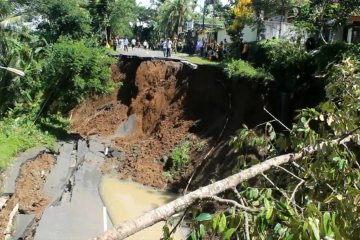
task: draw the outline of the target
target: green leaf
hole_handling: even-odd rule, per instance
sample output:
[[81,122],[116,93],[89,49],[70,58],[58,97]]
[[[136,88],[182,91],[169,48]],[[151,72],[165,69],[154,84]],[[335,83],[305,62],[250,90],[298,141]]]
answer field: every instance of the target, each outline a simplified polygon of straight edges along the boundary
[[190,236],[191,238],[191,240],[198,240],[198,238],[196,232],[193,231]]
[[200,234],[198,234],[200,238],[204,237],[205,235],[205,226],[202,224],[200,224],[198,233]]
[[236,228],[229,228],[231,229],[227,229],[224,234],[222,239],[225,240],[229,240],[233,234],[236,230]]
[[319,220],[317,219],[312,218],[308,218],[309,222],[310,229],[312,230],[312,235],[316,240],[320,240],[320,232],[318,224]]
[[226,216],[223,214],[221,214],[221,215],[218,227],[218,232],[220,233],[224,232],[224,231],[226,228],[227,223],[226,220]]
[[305,117],[301,117],[301,121],[304,125],[306,122],[306,118]]
[[273,211],[274,208],[273,207],[269,207],[268,209],[267,207],[266,213],[266,217],[264,217],[268,220],[271,218]]
[[331,216],[329,212],[325,212],[323,216],[323,226],[324,232],[326,236],[333,237],[334,233],[332,231],[330,227],[330,224]]
[[340,240],[344,239],[341,234],[339,229],[336,225],[336,215],[334,214],[333,213],[332,218],[331,224],[333,231],[334,229],[335,238],[336,240]]
[[212,221],[212,228],[215,232],[217,230],[220,220],[220,215],[218,214],[214,214],[216,215],[213,215],[212,219],[211,223]]
[[274,140],[276,137],[276,133],[274,131],[270,133],[270,140]]
[[200,222],[204,221],[208,221],[212,219],[212,214],[206,213],[202,213],[198,215],[195,219],[196,221]]

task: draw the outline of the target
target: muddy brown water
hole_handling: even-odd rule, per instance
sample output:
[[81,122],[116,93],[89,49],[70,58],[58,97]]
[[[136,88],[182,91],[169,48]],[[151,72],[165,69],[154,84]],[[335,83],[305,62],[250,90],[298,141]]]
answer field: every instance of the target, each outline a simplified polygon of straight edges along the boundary
[[[153,189],[134,182],[123,181],[107,176],[103,176],[100,185],[100,192],[101,196],[110,216],[113,225],[117,225],[126,220],[134,218],[141,215],[146,212],[169,202],[175,199],[178,196],[168,193],[160,192]],[[161,239],[162,237],[164,222],[160,222],[155,225],[137,233],[130,237],[126,238],[126,240],[138,240]],[[186,239],[187,229],[181,226],[177,231],[174,237],[175,240],[179,240]]]

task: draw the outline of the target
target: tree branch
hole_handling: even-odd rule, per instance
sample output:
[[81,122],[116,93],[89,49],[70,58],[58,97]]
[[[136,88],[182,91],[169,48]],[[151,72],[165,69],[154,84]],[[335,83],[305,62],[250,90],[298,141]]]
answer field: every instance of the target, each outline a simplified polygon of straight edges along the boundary
[[260,212],[261,210],[262,209],[247,207],[233,200],[229,199],[224,199],[216,196],[212,196],[208,195],[209,196],[204,196],[200,199],[208,199],[213,200],[217,202],[229,205],[232,205],[242,210],[249,212]]
[[[125,221],[111,230],[105,232],[96,238],[99,240],[123,239],[139,231],[151,226],[160,221],[167,219],[176,213],[182,211],[194,203],[194,202],[207,196],[215,196],[222,192],[230,189],[234,189],[237,185],[265,172],[265,171],[269,170],[274,166],[278,166],[293,161],[299,160],[306,154],[311,154],[324,148],[327,143],[323,142],[314,146],[309,146],[305,148],[300,152],[282,155],[272,158],[248,168],[226,178],[196,190],[169,203],[159,207],[144,214],[135,219]],[[357,135],[353,136],[349,136],[340,141],[340,144],[348,142]],[[331,141],[338,144],[338,139]]]

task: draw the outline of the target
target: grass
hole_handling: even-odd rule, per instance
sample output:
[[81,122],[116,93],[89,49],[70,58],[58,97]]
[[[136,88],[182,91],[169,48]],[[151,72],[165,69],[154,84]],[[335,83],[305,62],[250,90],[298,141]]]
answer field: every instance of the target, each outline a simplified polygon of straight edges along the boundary
[[220,63],[221,62],[210,61],[204,58],[196,56],[187,56],[189,57],[184,57],[184,59],[192,63],[199,65],[219,65]]
[[173,168],[173,170],[178,170],[182,167],[188,164],[190,160],[189,151],[190,153],[190,142],[188,141],[183,141],[180,145],[173,149],[170,156],[172,160]]
[[225,71],[227,74],[229,78],[241,78],[258,79],[269,80],[273,80],[273,76],[269,73],[262,69],[259,69],[255,68],[250,64],[249,63],[242,60],[233,60],[227,63],[226,64]]
[[38,129],[34,124],[30,123],[26,124],[22,123],[19,123],[19,120],[9,119],[4,120],[0,121],[0,130],[1,128],[0,137],[0,171],[2,171],[8,167],[11,163],[14,158],[18,153],[34,147],[41,146],[45,146],[52,149],[55,145],[55,137],[49,134]]

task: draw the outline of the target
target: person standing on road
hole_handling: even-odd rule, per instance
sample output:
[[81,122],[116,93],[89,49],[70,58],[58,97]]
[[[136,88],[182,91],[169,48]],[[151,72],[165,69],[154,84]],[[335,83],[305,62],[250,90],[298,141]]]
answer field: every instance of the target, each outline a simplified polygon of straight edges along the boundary
[[116,51],[118,46],[118,39],[119,38],[115,37],[113,39],[113,50]]
[[145,40],[144,39],[143,45],[145,49],[148,49],[149,45],[147,41]]
[[162,40],[162,48],[164,57],[167,57],[167,42],[164,38],[164,40]]
[[136,44],[136,40],[133,38],[131,41],[132,49],[133,51]]
[[125,36],[124,43],[124,51],[127,51],[128,53],[128,47],[129,41]]
[[169,37],[168,39],[167,37],[166,45],[167,43],[167,57],[171,57],[172,42]]

